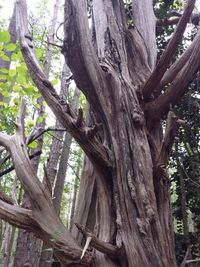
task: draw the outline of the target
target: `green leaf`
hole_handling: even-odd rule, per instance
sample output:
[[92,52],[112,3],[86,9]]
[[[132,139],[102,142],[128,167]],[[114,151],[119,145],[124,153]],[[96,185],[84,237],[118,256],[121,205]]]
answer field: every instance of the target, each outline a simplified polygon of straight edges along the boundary
[[5,48],[6,50],[11,52],[16,50],[16,46],[17,48],[16,44],[11,43],[6,45],[5,44]]
[[9,72],[9,76],[13,77],[16,76],[16,70],[14,69],[10,69]]
[[1,101],[0,102],[0,106],[2,106],[7,107],[8,105],[8,104]]
[[3,81],[7,80],[7,75],[0,74],[0,80],[4,80]]
[[56,80],[52,80],[51,82],[53,86],[57,85],[59,81],[55,79]]
[[1,55],[2,60],[8,62],[10,61],[10,58],[4,54],[5,55]]
[[16,61],[20,60],[20,58],[18,54],[14,53],[11,55],[11,59],[12,61]]
[[37,141],[34,141],[28,145],[28,147],[34,149],[38,147],[38,145]]
[[45,119],[42,115],[41,117],[38,117],[37,122],[39,124],[41,124],[44,120]]
[[0,42],[9,42],[11,37],[9,32],[7,31],[1,31],[0,34]]
[[1,94],[5,97],[10,97],[11,93],[7,91],[3,91]]
[[1,67],[0,72],[7,74],[8,73],[8,69],[2,68]]
[[13,86],[13,91],[15,92],[19,92],[21,89],[20,85],[16,84]]
[[41,48],[37,48],[36,51],[36,55],[39,60],[42,56],[43,54],[43,49]]
[[20,99],[19,98],[15,98],[14,97],[13,102],[16,106],[19,106],[20,104]]

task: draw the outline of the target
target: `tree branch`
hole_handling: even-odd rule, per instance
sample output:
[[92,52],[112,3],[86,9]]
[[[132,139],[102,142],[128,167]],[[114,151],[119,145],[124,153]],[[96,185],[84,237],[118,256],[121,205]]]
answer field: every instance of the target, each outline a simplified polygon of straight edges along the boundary
[[172,147],[177,133],[178,125],[178,118],[173,111],[169,111],[166,122],[165,134],[163,140],[160,152],[156,161],[156,163],[154,167],[154,172],[155,176],[159,178],[164,176]]
[[103,90],[105,86],[104,81],[103,72],[101,68],[97,57],[91,42],[89,33],[87,13],[86,1],[79,1],[65,0],[65,16],[64,29],[65,35],[63,48],[63,52],[65,59],[71,70],[73,74],[74,79],[78,87],[82,90],[91,106],[95,107],[96,111],[104,117],[104,112],[102,108],[102,99],[104,94],[104,90]]
[[186,27],[188,21],[193,11],[196,0],[189,0],[187,4],[183,14],[172,37],[169,42],[158,63],[155,69],[150,77],[145,84],[143,88],[143,92],[144,98],[148,99],[155,89],[156,92],[156,89],[163,76],[169,65],[173,55],[178,45],[181,40]]
[[115,258],[120,256],[121,254],[121,249],[118,247],[111,244],[110,243],[99,240],[90,230],[83,226],[78,224],[79,223],[75,223],[75,224],[78,229],[86,238],[90,237],[91,238],[90,242],[91,246],[92,246],[99,251],[111,257],[115,257]]
[[188,87],[190,83],[193,79],[200,66],[200,48],[199,44],[200,40],[200,31],[199,31],[196,36],[193,42],[192,51],[188,59],[182,69],[176,76],[171,83],[165,92],[161,95],[154,101],[153,102],[151,106],[152,108],[151,112],[158,118],[162,118],[164,114],[168,111],[170,103],[171,104],[175,105]]
[[[6,169],[1,172],[0,173],[0,177],[2,177],[4,175],[10,173],[13,169],[14,171],[14,165],[10,166],[10,167]],[[42,151],[36,151],[35,153],[29,156],[29,159],[33,159],[33,158],[41,155],[42,153]]]
[[[77,127],[76,123],[77,117],[71,110],[67,102],[59,97],[52,85],[46,78],[42,70],[41,69],[32,49],[33,45],[30,40],[27,27],[27,14],[26,1],[22,0],[16,2],[17,24],[22,53],[24,58],[33,80],[38,88],[40,92],[58,119],[80,145],[83,149],[92,162],[97,164],[104,168],[111,167],[111,164],[105,149],[102,146],[96,138],[89,140],[87,137],[87,129],[84,123],[81,127]],[[77,61],[75,65],[80,65]],[[98,106],[97,102],[94,103]],[[94,92],[91,94],[94,96]],[[94,81],[98,83],[98,81]]]
[[36,229],[38,229],[37,225],[35,224],[34,220],[31,219],[32,215],[32,211],[18,206],[9,204],[1,200],[0,201],[0,218],[4,220],[17,227],[26,229],[36,232]]

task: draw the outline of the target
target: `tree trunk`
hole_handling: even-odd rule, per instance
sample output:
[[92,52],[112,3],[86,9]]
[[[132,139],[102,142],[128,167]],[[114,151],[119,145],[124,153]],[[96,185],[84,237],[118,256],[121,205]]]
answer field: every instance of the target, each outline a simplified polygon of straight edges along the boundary
[[[93,114],[93,124],[89,128],[85,123],[81,111],[77,116],[70,109],[68,104],[56,94],[55,90],[42,71],[31,49],[32,45],[26,36],[27,30],[27,21],[25,0],[17,2],[18,25],[21,45],[24,58],[35,83],[50,107],[62,124],[73,136],[80,145],[92,163],[95,173],[92,177],[91,183],[96,184],[96,193],[92,190],[96,198],[94,234],[83,226],[77,225],[78,229],[87,237],[81,258],[81,248],[60,221],[54,209],[48,193],[44,189],[31,168],[23,140],[23,115],[19,116],[15,136],[10,137],[4,134],[0,134],[0,144],[5,147],[11,152],[17,173],[24,187],[29,193],[32,203],[32,211],[17,207],[14,211],[11,205],[0,202],[1,215],[4,219],[14,222],[21,227],[29,228],[38,233],[45,242],[57,248],[56,255],[64,266],[75,266],[136,267],[140,266],[155,267],[176,267],[169,187],[169,179],[166,168],[176,132],[178,119],[170,109],[183,94],[200,65],[200,50],[199,45],[200,33],[197,34],[189,49],[169,68],[170,62],[184,31],[195,4],[195,0],[189,0],[184,12],[180,19],[175,32],[156,66],[155,25],[156,21],[153,10],[153,1],[133,1],[133,22],[132,29],[128,29],[124,9],[123,1],[104,0],[93,0],[93,18],[92,41],[88,24],[88,18],[86,1],[66,0],[64,25],[65,35],[62,51],[71,70],[77,86],[83,91],[91,107]],[[162,120],[169,110],[164,135],[162,129]],[[91,256],[87,250],[89,242],[96,250]],[[5,206],[9,209],[12,217],[5,213]],[[23,102],[19,114],[24,114]],[[55,229],[59,229],[59,234],[55,234]],[[88,201],[87,196],[83,202]],[[91,203],[86,206],[91,208]],[[24,224],[22,218],[26,219]]]
[[[72,140],[71,134],[67,133],[66,134],[64,140],[64,141],[60,158],[59,166],[56,178],[53,196],[53,203],[56,211],[59,216],[60,213],[60,207],[63,193],[65,180],[69,156],[70,148]],[[53,249],[49,248],[48,246],[44,244],[42,250],[41,258],[39,267],[47,267],[51,266],[53,254]],[[74,93],[73,105],[72,105],[74,110],[78,109],[77,108],[79,98],[80,94],[80,92],[77,87]],[[63,76],[63,81],[65,77],[67,76]],[[52,148],[54,147],[52,144]]]
[[13,243],[14,239],[15,231],[15,227],[13,227],[9,225],[7,225],[6,234],[4,244],[3,260],[2,264],[3,262],[3,267],[9,267],[10,262],[10,258],[12,250]]
[[73,192],[72,201],[70,215],[70,224],[69,228],[71,232],[74,222],[75,209],[76,205],[77,197],[78,189],[79,175],[81,167],[81,165],[82,165],[80,161],[79,162],[76,170],[76,174],[73,187]]
[[[66,175],[68,162],[70,150],[70,148],[72,140],[72,136],[68,133],[66,133],[63,146],[61,155],[59,165],[54,191],[53,197],[53,202],[56,210],[59,215],[60,213],[60,208],[64,186]],[[76,88],[74,94],[73,104],[72,107],[75,112],[77,109],[80,92],[78,88]]]
[[[142,102],[137,88],[141,87],[151,73],[151,68],[155,67],[155,20],[152,7],[152,1],[145,1],[149,7],[148,14],[144,14],[147,10],[144,2],[134,1],[134,13],[137,17],[135,31],[127,31],[125,24],[125,19],[121,2],[105,1],[93,1],[93,33],[98,57],[102,70],[98,69],[95,56],[91,66],[87,57],[94,51],[87,41],[87,34],[81,35],[86,18],[76,16],[72,22],[67,20],[65,25],[66,39],[64,54],[68,64],[73,72],[76,83],[84,92],[94,111],[94,116],[100,119],[104,127],[104,143],[111,156],[112,168],[104,173],[98,169],[98,163],[93,161],[97,174],[97,197],[95,230],[99,239],[125,248],[125,256],[118,261],[109,259],[103,254],[96,252],[95,266],[129,266],[133,267],[144,266],[175,266],[174,241],[169,189],[169,183],[165,181],[162,175],[154,175],[153,170],[162,148],[162,133],[160,119],[154,120],[153,116],[148,118],[142,109]],[[84,5],[77,2],[74,6],[71,1],[66,1],[65,10],[66,17],[74,10],[85,9]],[[74,57],[75,50],[67,45],[73,43],[75,47],[79,45],[82,58],[78,55]],[[142,47],[141,35],[148,40],[148,48]],[[73,25],[81,31],[74,37],[72,33]],[[148,21],[140,23],[141,10]],[[151,24],[151,32],[146,32],[144,27],[150,27],[144,23]],[[83,64],[88,64],[84,74],[80,67]],[[99,95],[101,89],[101,97],[95,99],[94,90]],[[134,40],[134,48],[130,46],[130,40]],[[144,30],[138,34],[141,25]],[[94,75],[92,68],[98,70]],[[88,201],[86,197],[83,204]],[[145,123],[145,117],[149,123]],[[124,30],[128,33],[123,34]]]

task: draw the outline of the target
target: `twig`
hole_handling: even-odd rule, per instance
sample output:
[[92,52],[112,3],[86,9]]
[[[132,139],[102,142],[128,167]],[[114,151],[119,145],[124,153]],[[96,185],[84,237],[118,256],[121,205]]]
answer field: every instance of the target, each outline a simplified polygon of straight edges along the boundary
[[[10,173],[13,169],[14,171],[14,165],[12,165],[12,166],[1,172],[0,173],[0,177],[2,177],[4,175]],[[29,156],[30,160],[31,159],[37,156],[41,155],[42,151],[37,151],[37,152]]]
[[58,37],[58,31],[60,27],[65,23],[63,22],[61,23],[60,23],[56,31],[56,38],[63,43],[63,40],[62,39]]

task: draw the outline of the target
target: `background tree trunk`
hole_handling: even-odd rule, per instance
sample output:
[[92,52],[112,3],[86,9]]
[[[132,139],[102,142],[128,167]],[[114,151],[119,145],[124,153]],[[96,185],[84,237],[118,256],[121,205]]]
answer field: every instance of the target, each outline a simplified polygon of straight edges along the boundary
[[[24,230],[20,230],[17,242],[16,252],[14,262],[14,267],[25,266],[29,266],[36,267],[38,266],[41,253],[42,245],[42,241],[36,237],[33,233],[28,232]],[[52,21],[48,36],[48,42],[46,54],[46,58],[44,66],[44,72],[47,78],[49,77],[52,58],[53,53],[52,48],[52,44],[55,39],[55,35],[57,20],[57,16],[60,3],[60,0],[56,0],[55,3],[53,13]],[[41,96],[38,100],[39,108],[36,108],[37,118],[44,117],[45,113],[45,108],[43,104],[44,99]],[[40,156],[32,158],[32,165],[37,175],[38,168],[39,166]],[[43,134],[37,140],[38,144],[37,148],[33,149],[33,153],[40,151],[42,151],[43,143]],[[29,196],[25,192],[24,205],[26,208],[30,208]],[[44,118],[41,124],[36,123],[36,129],[40,128],[44,130],[46,123]]]

